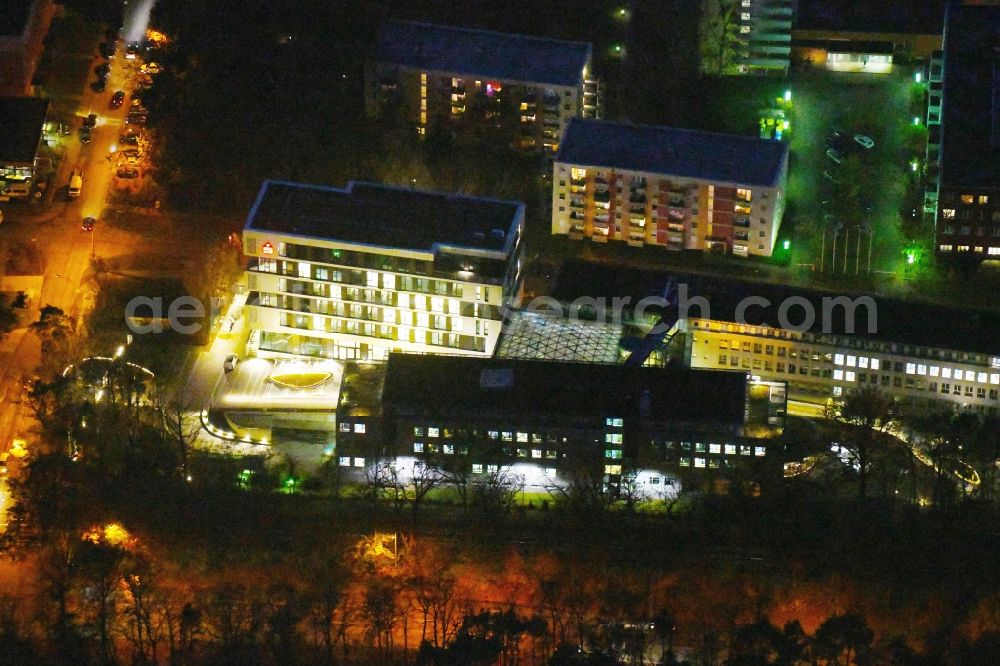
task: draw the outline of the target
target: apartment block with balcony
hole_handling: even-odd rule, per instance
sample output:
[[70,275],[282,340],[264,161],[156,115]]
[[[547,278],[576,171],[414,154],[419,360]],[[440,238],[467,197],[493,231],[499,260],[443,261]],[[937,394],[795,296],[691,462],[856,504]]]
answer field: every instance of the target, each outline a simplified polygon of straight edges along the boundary
[[936,220],[936,249],[941,255],[961,254],[984,258],[1000,258],[1000,6],[970,6],[950,5],[946,13],[943,64],[939,161]]
[[791,37],[796,8],[796,0],[739,0],[737,11],[737,36],[738,44],[735,65],[738,72],[746,74],[786,74],[789,68],[791,59]]
[[636,247],[649,246],[672,250],[712,251],[740,256],[771,256],[784,210],[788,160],[787,145],[777,141],[664,127],[636,125],[575,118],[570,124],[553,166],[552,233],[601,243],[619,241]]
[[243,239],[245,255],[252,260],[247,271],[250,338],[247,355],[271,358],[302,357],[381,361],[392,351],[491,356],[501,331],[501,307],[520,290],[523,203],[432,192],[352,181],[345,189],[268,180],[262,187],[247,219]]
[[569,119],[575,117],[600,117],[600,84],[591,74],[591,44],[424,23],[392,21],[384,27],[366,71],[366,109],[370,115],[391,114],[401,115],[423,135],[437,122],[446,127],[459,121],[475,104],[488,118],[508,115],[508,125],[516,126],[513,142],[522,149],[555,152]]

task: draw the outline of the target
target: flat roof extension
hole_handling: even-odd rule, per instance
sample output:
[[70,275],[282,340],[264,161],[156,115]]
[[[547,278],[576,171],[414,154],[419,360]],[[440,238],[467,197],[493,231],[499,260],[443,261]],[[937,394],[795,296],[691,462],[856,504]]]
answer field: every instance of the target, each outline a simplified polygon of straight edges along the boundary
[[514,230],[523,212],[523,203],[404,188],[352,180],[345,189],[326,186],[269,180],[264,182],[247,220],[245,229],[383,247],[434,253],[440,246],[445,246],[507,254],[513,241]]
[[375,56],[378,62],[390,63],[426,71],[451,72],[479,76],[483,78],[566,86],[574,86],[580,83],[583,70],[592,55],[590,43],[569,41],[418,22],[390,21],[384,28],[378,40]]
[[562,362],[392,353],[389,357],[383,393],[383,405],[400,413],[440,414],[443,418],[472,414],[480,417],[511,416],[560,416],[590,420],[641,415],[643,396],[648,396],[648,418],[658,421],[673,421],[680,425],[723,425],[742,429],[745,417],[747,375],[742,372],[709,371],[680,368],[653,368]]
[[717,182],[770,187],[778,184],[788,152],[787,143],[750,137],[659,126],[630,124],[589,119],[572,118],[556,157],[557,162],[589,166],[626,169]]

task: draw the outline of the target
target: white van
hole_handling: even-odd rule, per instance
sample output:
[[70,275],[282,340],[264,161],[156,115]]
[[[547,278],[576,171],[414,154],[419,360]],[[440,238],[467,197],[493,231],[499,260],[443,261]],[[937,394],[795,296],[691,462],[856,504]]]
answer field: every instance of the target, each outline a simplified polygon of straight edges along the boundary
[[68,195],[71,198],[76,198],[80,196],[83,182],[82,173],[80,170],[74,170],[72,173],[69,184]]

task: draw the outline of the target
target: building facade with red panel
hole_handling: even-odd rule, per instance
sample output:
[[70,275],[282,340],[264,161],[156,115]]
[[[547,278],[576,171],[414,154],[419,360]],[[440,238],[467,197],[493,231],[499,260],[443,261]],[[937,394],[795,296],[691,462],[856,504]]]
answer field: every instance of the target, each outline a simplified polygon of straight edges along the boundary
[[787,145],[777,141],[664,127],[626,124],[584,119],[572,119],[554,163],[552,203],[552,233],[595,242],[621,241],[633,246],[653,246],[671,250],[705,250],[740,256],[771,256],[784,210],[788,159]]

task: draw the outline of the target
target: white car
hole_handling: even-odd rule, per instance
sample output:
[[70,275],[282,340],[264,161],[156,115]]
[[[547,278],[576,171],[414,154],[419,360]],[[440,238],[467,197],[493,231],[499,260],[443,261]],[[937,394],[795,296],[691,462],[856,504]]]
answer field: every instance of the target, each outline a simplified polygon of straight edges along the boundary
[[223,366],[224,372],[230,372],[234,370],[239,360],[237,354],[230,354],[225,357]]
[[854,134],[854,141],[864,148],[866,149],[870,149],[874,147],[875,143],[871,138],[865,135],[859,134]]

